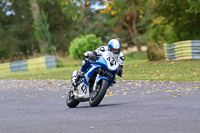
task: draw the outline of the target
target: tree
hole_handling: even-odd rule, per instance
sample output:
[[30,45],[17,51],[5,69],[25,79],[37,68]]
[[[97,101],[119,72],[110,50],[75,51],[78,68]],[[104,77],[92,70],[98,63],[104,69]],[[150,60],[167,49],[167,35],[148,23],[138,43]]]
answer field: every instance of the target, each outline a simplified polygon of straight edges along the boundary
[[40,8],[39,8],[37,0],[30,0],[31,4],[31,8],[34,22],[33,20],[34,31],[35,29],[34,33],[37,40],[39,44],[40,48],[40,52],[43,54],[48,53],[52,53],[53,51],[53,49],[51,43],[50,35],[49,30],[49,26],[47,22],[47,18],[44,12],[42,10],[40,13]]
[[200,7],[199,9],[200,3],[200,1],[198,0],[187,0],[188,4],[189,4],[189,8],[185,10],[187,11],[185,12],[195,13],[196,14],[200,13]]
[[171,0],[165,0],[157,2],[157,5],[155,9],[155,13],[158,17],[162,17],[162,24],[165,25],[171,25],[172,29],[175,34],[177,38],[177,41],[188,40],[196,39],[200,39],[200,27],[199,23],[200,19],[200,10],[196,7],[200,4],[199,0],[184,0],[186,1],[178,0],[175,1]]
[[150,38],[149,37],[148,50],[148,55],[150,60],[159,60],[164,58],[164,51],[163,44],[167,43],[168,44],[173,43],[179,41],[200,39],[200,27],[199,23],[200,19],[200,15],[199,8],[197,8],[200,3],[200,1],[198,0],[184,0],[186,1],[178,0],[175,1],[171,0],[161,0],[163,1],[158,0],[154,0],[152,14],[153,14],[153,21],[150,27],[148,34]]
[[0,50],[5,51],[4,53],[3,51],[1,56],[0,54],[0,58],[4,58],[9,59],[7,58],[12,58],[11,61],[18,59],[22,59],[22,58],[33,54],[36,48],[37,50],[37,45],[36,41],[34,37],[32,25],[32,19],[29,1],[19,0],[11,1],[7,0],[4,0],[0,1],[0,18],[1,32],[2,34],[0,39],[2,42],[2,46],[0,46]]
[[[50,33],[51,31],[51,36],[52,42],[56,47],[57,51],[59,51],[59,53],[63,53],[65,54],[68,50],[70,42],[74,38],[80,35],[81,34],[80,25],[82,25],[82,22],[78,21],[82,18],[83,18],[83,14],[82,9],[84,5],[83,6],[83,1],[79,0],[74,1],[68,0],[62,1],[64,0],[60,0],[54,1],[55,0],[50,0],[42,1],[44,0],[39,0],[40,8],[44,10],[48,15],[48,22],[50,26],[49,29]],[[78,26],[78,30],[76,29]]]
[[106,9],[101,11],[103,13],[109,13],[113,16],[111,20],[111,24],[112,23],[116,24],[114,25],[120,28],[120,30],[125,31],[123,30],[128,30],[129,36],[132,43],[137,46],[138,51],[141,51],[140,40],[141,35],[140,34],[138,31],[137,22],[139,21],[138,18],[142,17],[138,15],[138,12],[140,12],[140,7],[137,5],[139,5],[136,0],[130,0],[132,1],[126,0],[109,0],[107,4],[107,8]]

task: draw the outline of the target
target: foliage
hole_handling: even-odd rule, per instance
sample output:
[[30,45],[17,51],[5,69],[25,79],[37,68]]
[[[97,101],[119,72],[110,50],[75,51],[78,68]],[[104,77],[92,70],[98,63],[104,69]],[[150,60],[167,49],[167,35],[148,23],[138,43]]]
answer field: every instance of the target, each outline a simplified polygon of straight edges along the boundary
[[83,56],[86,51],[92,51],[99,47],[100,45],[101,47],[102,42],[101,38],[97,38],[96,35],[92,34],[89,34],[85,36],[81,35],[81,36],[74,39],[70,44],[69,53],[70,51],[70,57],[74,58],[75,59],[82,59],[85,57]]
[[152,9],[152,2],[149,0],[148,1],[142,0],[138,1],[134,0],[129,1],[127,0],[110,0],[106,3],[107,7],[107,8],[101,10],[102,15],[106,13],[111,15],[112,16],[110,20],[109,19],[110,24],[114,26],[114,30],[117,35],[123,43],[124,42],[137,46],[139,52],[140,50],[141,52],[141,45],[145,45],[147,44],[148,36],[150,35],[144,34],[147,32],[148,28],[152,21],[152,13],[151,15]]
[[68,53],[68,50],[70,42],[81,34],[84,35],[91,33],[93,33],[102,38],[103,41],[106,42],[111,38],[113,37],[113,34],[112,27],[108,26],[106,17],[101,15],[98,11],[94,11],[90,6],[97,3],[101,4],[102,0],[97,1],[89,0],[84,1],[80,0],[72,1],[68,0],[62,1],[64,0],[59,0],[55,1],[51,0],[42,1],[44,0],[39,0],[40,4],[40,7],[46,12],[48,12],[48,22],[50,26],[50,31],[52,36],[52,40],[53,46],[54,44],[56,48],[59,53]]
[[[2,30],[2,26],[0,24],[0,39],[1,37],[0,42],[0,57],[6,59],[10,58],[18,54],[19,50],[19,48],[18,48],[20,45],[21,41],[16,38],[13,34],[14,33],[8,32],[10,31],[5,32]],[[10,41],[14,42],[11,45]]]
[[62,7],[59,1],[53,1],[55,2],[39,0],[40,9],[41,9],[44,11],[47,16],[47,22],[49,26],[49,29],[51,40],[52,45],[54,46],[57,52],[62,53],[66,53],[68,50],[69,44],[71,40],[72,40],[74,36],[72,34],[73,25],[77,23],[76,22],[72,22],[72,20],[70,16],[70,14],[64,13],[62,11]]
[[148,54],[148,59],[151,61],[161,60],[165,59],[164,51],[163,46],[164,45],[159,46],[157,43],[149,42],[148,45],[148,52],[147,50]]
[[200,13],[200,7],[199,9],[200,4],[200,0],[187,0],[188,4],[190,5],[188,9],[186,9],[186,12],[195,13],[196,14]]
[[148,58],[150,61],[161,60],[165,59],[164,52],[164,48],[163,44],[168,43],[172,43],[178,41],[177,37],[174,31],[173,30],[171,25],[165,25],[153,23],[151,26],[151,31],[148,33],[150,41],[148,43]]
[[57,67],[59,68],[64,67],[64,64],[62,60],[60,59],[58,59],[58,62]]
[[[165,0],[158,2],[154,13],[158,16],[163,16],[162,25],[170,25],[172,26],[173,34],[175,34],[177,38],[178,41],[187,40],[195,40],[200,39],[200,27],[199,23],[200,19],[200,13],[197,9],[196,11],[196,6],[194,6],[194,3],[199,3],[199,0],[193,0],[195,1],[187,0],[184,1],[180,0],[175,0],[177,1],[171,0]],[[168,41],[171,42],[171,40]],[[194,14],[193,12],[194,10]]]
[[[73,28],[75,29],[71,32],[73,32],[74,36],[79,36],[79,34],[85,35],[88,34],[92,33],[99,37],[101,37],[103,42],[106,43],[112,38],[116,38],[116,36],[113,30],[113,28],[114,27],[110,26],[109,22],[108,22],[111,17],[110,15],[106,14],[101,14],[97,12],[91,11],[93,10],[89,8],[85,8],[87,9],[84,9],[83,14],[84,17],[83,18],[79,18],[77,19],[77,23],[79,23],[79,25],[77,25]],[[79,32],[76,31],[78,30]]]
[[8,0],[6,1],[2,0],[4,1],[0,1],[0,26],[1,31],[0,36],[1,44],[0,49],[1,53],[0,55],[0,59],[8,59],[11,61],[18,59],[18,60],[24,58],[24,56],[31,55],[38,49],[38,46],[34,37],[33,36],[32,19],[30,7],[29,3],[30,2],[21,0],[15,1],[9,4]]
[[[49,30],[49,24],[47,22],[47,15],[45,15],[44,11],[40,11],[40,15],[39,13],[40,18],[38,23],[34,23],[33,24],[34,30],[34,34],[36,38],[36,40],[42,43],[44,43],[43,46],[44,44],[47,49],[48,54],[49,53],[53,53],[53,49],[54,49],[51,42],[51,38]],[[44,49],[40,48],[40,52],[44,54],[45,53]],[[38,24],[38,27],[37,25]]]
[[[37,0],[41,16],[40,28],[38,30],[33,24],[33,18],[32,11],[34,11],[31,7],[31,0],[2,0],[0,3],[0,52],[0,59],[8,59],[13,60],[25,58],[29,58],[29,56],[37,55],[37,52],[41,51],[41,46],[38,40],[46,41],[49,48],[45,53],[55,51],[59,54],[65,55],[68,54],[70,42],[75,38],[81,35],[86,35],[92,33],[102,38],[103,43],[107,43],[112,38],[119,38],[120,41],[128,44],[127,47],[138,44],[138,46],[145,45],[150,45],[148,50],[150,60],[163,59],[163,43],[171,43],[186,40],[196,40],[200,39],[200,27],[199,23],[200,19],[200,10],[199,6],[200,2],[199,0],[184,0],[186,1],[178,0],[130,0],[97,0],[99,1],[90,0]],[[93,5],[99,5],[104,8],[95,10]],[[157,59],[151,59],[155,57]]]
[[159,60],[164,58],[163,54],[164,52],[163,48],[163,44],[165,43],[169,44],[174,42],[186,40],[199,40],[200,38],[200,26],[198,23],[200,20],[200,12],[199,12],[196,7],[196,3],[198,6],[199,0],[188,0],[184,1],[180,0],[172,1],[174,0],[167,0],[159,1],[157,0],[154,4],[154,9],[153,7],[152,13],[154,14],[153,18],[153,22],[150,26],[148,32],[144,33],[148,35],[149,35],[148,50],[148,54],[149,60]]

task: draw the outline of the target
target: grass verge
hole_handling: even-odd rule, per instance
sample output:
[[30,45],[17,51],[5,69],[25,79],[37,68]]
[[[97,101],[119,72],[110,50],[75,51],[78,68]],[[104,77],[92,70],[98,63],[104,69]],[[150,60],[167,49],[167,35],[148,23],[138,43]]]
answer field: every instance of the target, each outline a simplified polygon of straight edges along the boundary
[[[196,61],[192,60],[188,61],[178,61],[172,62],[160,61],[150,62],[147,60],[147,56],[146,52],[141,52],[143,53],[133,53],[126,55],[124,70],[125,72],[125,76],[121,79],[128,80],[142,80],[163,81],[200,81],[200,61]],[[51,69],[21,72],[9,73],[1,73],[0,75],[0,79],[59,79],[70,80],[71,78],[72,72],[75,70],[79,70],[81,65],[81,60],[75,61],[68,58],[64,59],[63,57],[62,61],[65,67],[61,68]],[[119,77],[116,79],[121,80]]]

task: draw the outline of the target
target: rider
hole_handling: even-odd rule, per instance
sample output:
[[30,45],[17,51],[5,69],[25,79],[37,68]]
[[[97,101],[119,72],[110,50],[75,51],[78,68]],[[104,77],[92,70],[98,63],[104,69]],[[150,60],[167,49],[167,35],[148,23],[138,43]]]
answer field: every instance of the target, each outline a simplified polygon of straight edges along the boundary
[[90,65],[91,63],[88,59],[89,57],[89,59],[94,57],[105,52],[109,52],[110,55],[116,59],[119,64],[119,70],[117,74],[118,76],[123,77],[124,72],[123,70],[124,62],[125,58],[122,52],[121,51],[121,44],[118,40],[114,39],[111,39],[108,43],[108,45],[106,46],[102,46],[93,51],[88,51],[83,55],[87,58],[86,59],[82,61],[82,65],[81,70],[80,70],[76,79],[72,78],[73,79],[72,82],[73,85],[77,85],[77,83],[79,80],[79,79],[83,77],[86,71]]

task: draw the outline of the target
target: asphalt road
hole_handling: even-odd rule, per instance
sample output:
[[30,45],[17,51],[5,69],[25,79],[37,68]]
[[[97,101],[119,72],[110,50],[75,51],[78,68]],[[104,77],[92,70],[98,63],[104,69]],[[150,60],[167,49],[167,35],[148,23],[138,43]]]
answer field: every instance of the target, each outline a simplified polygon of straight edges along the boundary
[[139,81],[118,81],[117,85],[109,89],[101,104],[97,107],[90,107],[88,102],[80,103],[77,108],[68,108],[66,105],[66,95],[70,87],[70,82],[62,80],[0,80],[0,133],[82,133],[80,132],[87,133],[200,133],[200,82],[161,82]]

